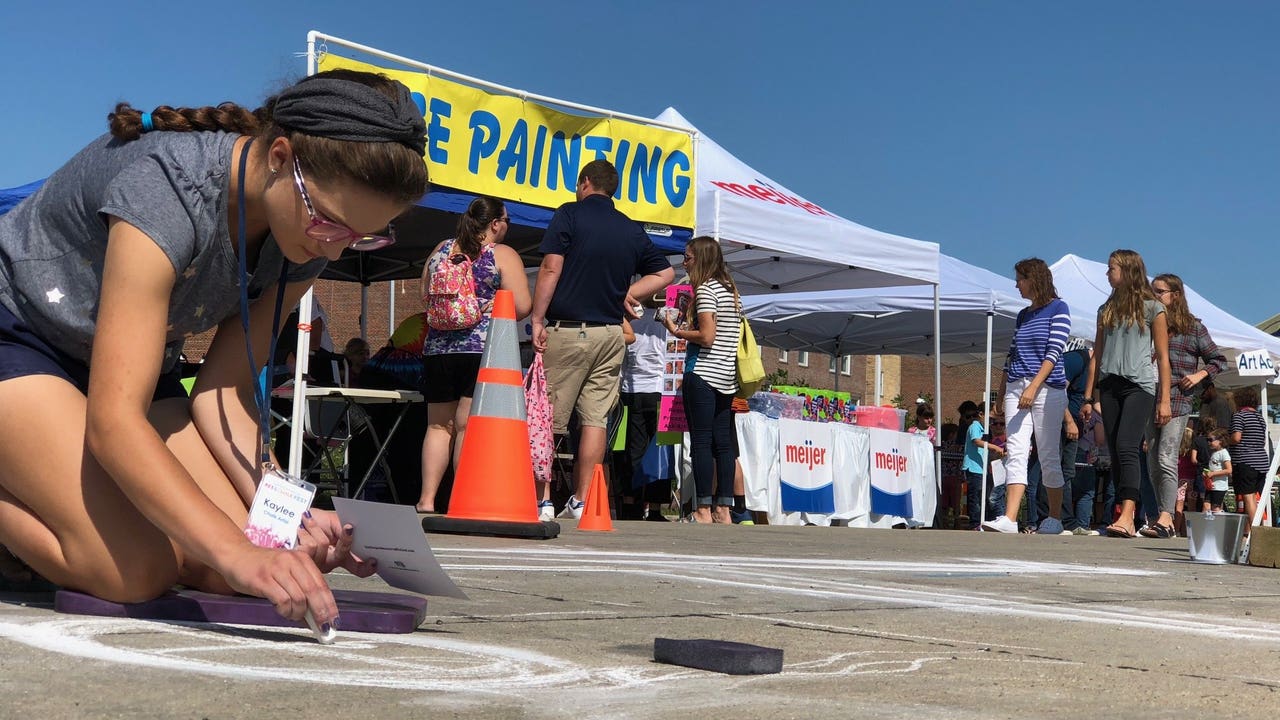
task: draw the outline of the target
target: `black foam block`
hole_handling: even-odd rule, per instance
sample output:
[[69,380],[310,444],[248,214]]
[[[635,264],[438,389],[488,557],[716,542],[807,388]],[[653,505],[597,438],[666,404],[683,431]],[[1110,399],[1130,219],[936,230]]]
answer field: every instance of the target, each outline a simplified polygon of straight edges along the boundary
[[514,522],[491,520],[476,520],[453,518],[442,515],[429,515],[423,518],[422,525],[425,532],[433,533],[473,535],[545,540],[557,537],[560,531],[560,525],[554,521],[542,522]]
[[687,640],[664,638],[654,638],[654,660],[659,662],[735,675],[773,674],[781,672],[783,665],[783,650],[743,643],[706,639],[693,639]]

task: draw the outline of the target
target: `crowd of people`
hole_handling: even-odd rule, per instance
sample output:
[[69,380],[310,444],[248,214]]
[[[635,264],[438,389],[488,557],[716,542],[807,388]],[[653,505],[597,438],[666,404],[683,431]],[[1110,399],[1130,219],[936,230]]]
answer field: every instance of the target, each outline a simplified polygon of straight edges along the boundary
[[[0,540],[7,569],[16,561],[58,585],[121,602],[148,600],[179,583],[206,591],[264,596],[287,618],[311,616],[322,629],[337,617],[337,606],[322,574],[339,567],[368,577],[377,563],[351,554],[353,528],[317,507],[304,514],[295,549],[257,547],[242,532],[260,480],[272,467],[264,375],[288,376],[289,357],[274,358],[284,310],[295,306],[326,265],[346,250],[371,251],[395,242],[394,220],[426,193],[425,124],[406,86],[383,76],[339,69],[305,78],[253,111],[233,104],[143,112],[121,102],[109,116],[110,129],[52,175],[39,191],[0,219],[0,407]],[[734,415],[742,315],[739,293],[715,239],[700,236],[688,242],[682,264],[693,293],[689,312],[670,314],[661,294],[677,274],[638,224],[614,207],[618,170],[606,160],[593,160],[581,168],[574,199],[555,211],[539,247],[543,258],[531,293],[520,257],[502,242],[512,222],[502,201],[478,197],[460,218],[456,234],[432,249],[422,273],[429,327],[421,343],[419,377],[427,404],[419,511],[442,512],[436,493],[465,436],[489,316],[498,290],[510,291],[545,367],[556,435],[572,438],[573,476],[559,515],[580,517],[595,466],[606,464],[610,430],[625,406],[628,434],[617,483],[631,513],[657,520],[670,491],[668,470],[645,468],[653,444],[666,338],[688,346],[678,382],[690,439],[694,523],[731,523],[745,515]],[[1250,513],[1268,465],[1265,422],[1249,389],[1236,392],[1234,410],[1211,390],[1225,360],[1186,303],[1180,278],[1166,274],[1149,283],[1139,254],[1117,249],[1107,267],[1112,293],[1100,309],[1093,349],[1069,347],[1070,318],[1043,260],[1029,259],[1014,266],[1019,290],[1032,304],[1019,315],[998,401],[961,406],[969,524],[993,531],[1050,533],[1092,531],[1092,471],[1108,479],[1102,522],[1108,536],[1171,537],[1188,505],[1221,509],[1229,485]],[[317,348],[346,365],[339,382],[364,382],[392,355],[355,338],[340,354],[317,333]],[[183,339],[215,327],[218,331],[189,393],[178,381]],[[988,491],[983,480],[991,460],[1001,461],[1005,483]],[[541,488],[539,512],[547,520],[556,512],[548,487]],[[921,432],[933,433],[931,409],[921,409]],[[1189,421],[1198,398],[1201,420],[1194,432]]]
[[[988,424],[985,405],[967,400],[958,407],[959,425],[943,429],[944,444],[961,454],[965,501],[964,526],[988,531],[1164,538],[1185,534],[1186,511],[1223,510],[1228,489],[1233,490],[1238,509],[1252,518],[1270,461],[1265,442],[1266,425],[1254,387],[1239,388],[1232,397],[1218,392],[1213,380],[1228,364],[1201,321],[1190,313],[1180,277],[1164,273],[1149,281],[1141,255],[1123,248],[1110,254],[1107,276],[1112,292],[1098,311],[1097,332],[1092,344],[1071,337],[1069,310],[1056,293],[1049,267],[1039,259],[1022,260],[1014,267],[1017,288],[1031,304],[1018,315],[995,408]],[[932,407],[917,413],[931,419]]]

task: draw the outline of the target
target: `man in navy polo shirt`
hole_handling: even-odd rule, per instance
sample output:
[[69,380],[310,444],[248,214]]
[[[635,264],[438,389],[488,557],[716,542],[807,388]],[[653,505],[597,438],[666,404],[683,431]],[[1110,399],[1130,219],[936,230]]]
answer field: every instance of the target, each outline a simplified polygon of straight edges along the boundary
[[618,171],[609,161],[597,159],[584,166],[579,175],[575,201],[561,206],[552,217],[540,248],[544,255],[536,282],[531,319],[534,349],[543,354],[554,414],[553,429],[556,434],[566,433],[574,410],[579,414],[580,438],[574,466],[575,490],[561,516],[579,518],[595,465],[604,463],[607,417],[618,397],[620,371],[625,352],[621,326],[629,298],[648,296],[660,291],[674,279],[674,270],[637,223],[615,209],[612,197],[618,186]]

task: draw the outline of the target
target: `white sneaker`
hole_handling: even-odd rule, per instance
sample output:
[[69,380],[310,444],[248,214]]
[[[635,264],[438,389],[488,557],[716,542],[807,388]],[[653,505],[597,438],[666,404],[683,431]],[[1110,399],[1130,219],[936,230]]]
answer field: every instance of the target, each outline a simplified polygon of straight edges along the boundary
[[580,501],[574,496],[570,496],[565,506],[557,517],[564,518],[580,519],[584,508],[584,503]]
[[998,518],[984,522],[982,526],[989,530],[1002,533],[1010,533],[1014,534],[1018,533],[1018,527],[1017,522],[1008,518],[1007,516],[1001,515]]
[[1046,517],[1040,523],[1037,530],[1037,534],[1044,535],[1058,535],[1063,534],[1064,530],[1063,524],[1059,519],[1051,517]]
[[538,508],[539,521],[544,522],[553,521],[555,518],[555,513],[553,501],[547,500],[539,503]]

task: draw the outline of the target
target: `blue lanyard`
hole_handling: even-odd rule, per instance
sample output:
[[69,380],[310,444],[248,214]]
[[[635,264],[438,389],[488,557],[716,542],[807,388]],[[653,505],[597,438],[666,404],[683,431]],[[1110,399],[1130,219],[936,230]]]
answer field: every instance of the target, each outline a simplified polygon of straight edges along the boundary
[[[260,382],[250,339],[247,258],[247,227],[245,200],[245,177],[248,155],[253,139],[249,138],[242,149],[239,160],[239,176],[237,192],[238,212],[238,254],[241,320],[245,339],[250,373],[253,383],[253,393],[259,416],[259,428],[258,447],[262,463],[269,463],[270,407],[270,377]],[[289,261],[283,257],[274,312],[266,369],[269,374],[274,365],[275,347],[278,340],[280,320]]]

